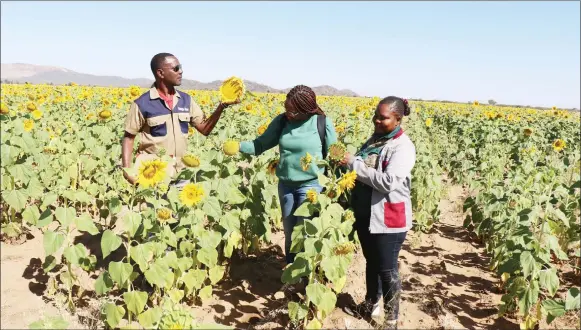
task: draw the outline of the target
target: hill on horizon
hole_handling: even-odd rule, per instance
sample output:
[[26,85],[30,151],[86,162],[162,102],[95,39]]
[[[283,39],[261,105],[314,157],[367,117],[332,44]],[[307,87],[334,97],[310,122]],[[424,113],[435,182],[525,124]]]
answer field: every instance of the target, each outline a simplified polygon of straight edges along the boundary
[[[142,87],[150,87],[154,79],[140,78],[126,78],[118,76],[102,76],[76,72],[65,68],[21,63],[1,63],[0,78],[3,81],[9,81],[17,83],[46,84],[63,85],[73,82],[79,85],[83,85],[123,87],[127,87],[135,85]],[[202,82],[184,78],[180,87],[184,89],[207,90],[218,90],[223,81],[217,80],[209,82]],[[356,97],[361,96],[351,90],[347,89],[341,90],[328,85],[311,87],[317,95],[338,96],[345,96]],[[282,89],[278,89],[259,83],[247,80],[244,80],[248,91],[254,92],[287,93],[291,88]]]

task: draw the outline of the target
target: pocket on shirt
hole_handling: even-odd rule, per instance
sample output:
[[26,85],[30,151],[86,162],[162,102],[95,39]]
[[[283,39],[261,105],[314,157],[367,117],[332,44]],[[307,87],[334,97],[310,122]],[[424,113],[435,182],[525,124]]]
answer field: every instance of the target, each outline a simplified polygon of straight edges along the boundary
[[167,120],[165,116],[159,116],[155,117],[147,118],[147,123],[150,128],[150,135],[153,137],[165,137],[167,134]]
[[386,202],[384,204],[384,224],[389,228],[404,228],[406,225],[405,202],[392,203]]
[[180,123],[181,132],[184,134],[188,134],[189,124],[190,120],[190,116],[189,113],[179,113],[178,115],[179,125]]

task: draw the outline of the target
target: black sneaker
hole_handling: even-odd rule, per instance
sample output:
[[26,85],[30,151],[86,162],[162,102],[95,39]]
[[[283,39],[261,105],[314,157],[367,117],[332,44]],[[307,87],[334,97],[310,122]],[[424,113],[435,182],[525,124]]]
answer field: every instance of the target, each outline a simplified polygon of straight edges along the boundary
[[367,318],[369,317],[374,318],[378,318],[380,315],[380,303],[372,304],[367,301],[365,301],[359,304],[352,304],[344,308],[344,312],[349,315],[354,317]]

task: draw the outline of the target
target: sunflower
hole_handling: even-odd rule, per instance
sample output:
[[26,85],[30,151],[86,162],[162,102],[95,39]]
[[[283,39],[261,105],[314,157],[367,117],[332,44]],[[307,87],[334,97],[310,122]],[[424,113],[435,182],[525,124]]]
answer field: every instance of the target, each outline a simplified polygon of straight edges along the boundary
[[478,101],[474,101],[473,104],[474,106],[478,106],[479,104],[479,102]]
[[8,106],[7,108],[6,104],[2,103],[0,106],[0,113],[5,115],[9,113],[10,112]]
[[157,159],[149,161],[144,161],[140,166],[139,171],[138,178],[137,182],[146,188],[156,185],[164,180],[166,176],[166,171],[167,163]]
[[223,152],[227,155],[232,156],[238,153],[240,147],[238,142],[233,140],[227,140],[223,145]]
[[346,127],[344,123],[342,123],[338,125],[337,126],[335,129],[336,133],[340,134],[344,132]]
[[43,114],[40,110],[36,109],[38,110],[34,110],[31,114],[33,118],[37,120],[41,118]]
[[352,242],[348,241],[347,242],[337,245],[333,250],[333,254],[336,255],[347,255],[351,253],[355,250],[355,246]]
[[202,186],[198,184],[192,183],[187,183],[184,187],[180,193],[179,197],[181,202],[185,205],[190,207],[195,205],[199,203],[204,195],[204,190]]
[[25,119],[27,120],[24,120],[24,129],[26,132],[30,132],[34,127],[34,121],[29,119]]
[[559,152],[565,148],[566,147],[566,143],[564,140],[560,139],[556,139],[552,144],[554,151]]
[[27,110],[31,112],[35,111],[37,109],[36,105],[32,102],[29,102],[26,107]]
[[427,127],[431,127],[432,123],[433,125],[433,120],[432,118],[428,118],[427,120],[426,118],[425,124]]
[[307,152],[305,156],[300,159],[300,161],[303,171],[307,171],[311,165],[312,161],[313,160],[311,155]]
[[190,136],[194,134],[195,132],[194,128],[190,126],[189,128],[188,126],[188,135]]
[[525,128],[523,131],[523,132],[526,137],[530,137],[532,135],[533,131],[531,128]]
[[341,178],[338,183],[338,184],[342,191],[345,191],[350,190],[354,188],[357,175],[355,170],[353,170],[353,171],[345,173]]
[[246,87],[242,79],[234,76],[225,80],[219,88],[220,96],[221,101],[227,103],[233,102],[239,99],[245,92]]
[[267,167],[267,172],[271,175],[275,175],[276,169],[278,165],[280,160],[279,159],[275,159],[271,161],[270,161]]
[[338,142],[336,143],[335,143],[329,147],[329,158],[330,160],[338,162],[344,159],[346,153],[346,149],[345,145],[339,142]]
[[267,128],[268,127],[264,124],[260,126],[257,130],[258,135],[262,135],[266,130]]
[[186,155],[182,157],[182,161],[186,166],[190,167],[195,168],[200,166],[200,159],[197,157],[193,155]]
[[110,118],[112,114],[110,110],[101,110],[103,111],[99,112],[99,117],[104,120]]
[[163,223],[167,222],[171,217],[172,214],[170,209],[166,208],[161,208],[157,210],[157,218],[158,222]]
[[317,202],[317,198],[318,194],[314,189],[309,189],[306,194],[307,201],[308,199],[310,203],[314,204]]

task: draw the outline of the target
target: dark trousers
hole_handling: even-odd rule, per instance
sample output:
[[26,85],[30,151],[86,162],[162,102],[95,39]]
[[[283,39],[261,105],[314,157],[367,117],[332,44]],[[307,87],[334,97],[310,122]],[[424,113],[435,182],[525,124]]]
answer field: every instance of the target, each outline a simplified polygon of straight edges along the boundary
[[369,228],[361,226],[356,226],[356,228],[366,262],[366,301],[374,304],[379,302],[382,296],[384,300],[385,320],[398,320],[399,306],[401,290],[401,283],[398,271],[398,256],[407,233],[373,234],[369,233]]

